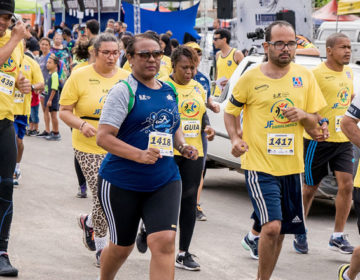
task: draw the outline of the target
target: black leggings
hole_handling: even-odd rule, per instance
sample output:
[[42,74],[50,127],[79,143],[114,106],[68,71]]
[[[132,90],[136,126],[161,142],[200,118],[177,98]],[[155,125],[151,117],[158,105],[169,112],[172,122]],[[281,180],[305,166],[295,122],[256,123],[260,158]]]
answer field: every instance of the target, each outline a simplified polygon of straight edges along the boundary
[[197,194],[203,168],[203,157],[199,157],[196,161],[188,159],[181,156],[175,156],[175,160],[179,168],[180,173],[182,182],[182,192],[180,214],[179,221],[180,231],[179,250],[188,252],[191,241],[195,225],[196,219],[196,212]]
[[7,251],[10,228],[12,219],[13,207],[12,197],[13,195],[13,174],[15,169],[17,152],[16,143],[15,133],[13,125],[13,122],[7,119],[2,119],[4,120],[0,120],[0,251]]
[[76,157],[77,156],[74,156],[74,160],[75,170],[77,175],[79,186],[81,186],[86,183],[86,180],[83,173],[79,163]]
[[360,188],[358,187],[354,187],[353,192],[354,207],[357,218],[357,224],[359,233],[360,235]]

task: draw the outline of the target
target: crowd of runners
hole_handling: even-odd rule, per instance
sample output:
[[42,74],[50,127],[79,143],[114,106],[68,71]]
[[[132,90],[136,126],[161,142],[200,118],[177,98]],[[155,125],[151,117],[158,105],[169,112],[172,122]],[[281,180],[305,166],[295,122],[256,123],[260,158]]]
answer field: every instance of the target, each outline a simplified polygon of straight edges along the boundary
[[[42,138],[49,141],[60,141],[59,118],[71,129],[74,163],[79,185],[76,196],[80,198],[91,196],[92,209],[78,217],[85,247],[93,252],[102,280],[113,279],[135,246],[143,253],[149,248],[151,252],[150,279],[174,279],[174,266],[191,271],[200,270],[200,265],[189,250],[196,220],[206,221],[206,216],[199,205],[205,169],[207,145],[216,135],[207,115],[207,109],[219,114],[221,108],[212,98],[209,77],[197,69],[202,59],[202,48],[193,40],[180,45],[170,32],[160,35],[152,31],[134,35],[126,30],[126,24],[109,20],[105,31],[101,33],[98,21],[92,20],[70,29],[63,23],[44,34],[13,17],[15,1],[0,1],[0,181],[0,276],[18,276],[18,270],[11,265],[7,252],[13,205],[12,197],[14,185],[22,184],[20,164],[24,148],[24,135]],[[360,95],[355,96],[353,89],[353,73],[349,65],[351,50],[350,38],[340,32],[326,38],[327,59],[312,71],[292,62],[296,53],[317,55],[318,51],[311,43],[303,44],[305,39],[296,35],[292,25],[284,21],[275,21],[265,31],[264,62],[240,77],[225,108],[224,120],[232,145],[232,154],[241,159],[249,195],[254,208],[252,229],[240,242],[258,262],[258,280],[270,279],[281,250],[284,234],[294,234],[294,249],[301,254],[307,254],[310,246],[306,238],[312,231],[304,226],[317,187],[330,168],[335,174],[338,185],[334,231],[330,234],[329,248],[345,254],[353,254],[350,264],[339,267],[338,280],[354,280],[360,271],[360,247],[354,248],[347,239],[344,230],[353,200],[360,234],[360,172],[353,181],[353,143],[360,147],[360,131],[357,124],[360,119]],[[231,33],[214,25],[215,80],[221,78],[212,95],[218,96],[244,56],[243,52],[230,47]],[[43,111],[44,132],[39,131],[39,108]],[[179,249],[175,250],[175,236],[179,227]]]

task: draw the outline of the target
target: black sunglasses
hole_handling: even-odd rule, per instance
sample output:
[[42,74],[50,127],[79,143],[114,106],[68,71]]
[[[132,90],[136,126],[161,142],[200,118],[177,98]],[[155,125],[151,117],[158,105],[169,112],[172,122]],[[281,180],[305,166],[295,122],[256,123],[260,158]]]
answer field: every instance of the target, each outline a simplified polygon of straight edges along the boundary
[[163,57],[164,53],[164,52],[160,50],[156,50],[151,52],[149,51],[144,51],[136,52],[135,54],[139,56],[140,58],[145,59],[150,59],[151,55],[154,59],[158,59]]

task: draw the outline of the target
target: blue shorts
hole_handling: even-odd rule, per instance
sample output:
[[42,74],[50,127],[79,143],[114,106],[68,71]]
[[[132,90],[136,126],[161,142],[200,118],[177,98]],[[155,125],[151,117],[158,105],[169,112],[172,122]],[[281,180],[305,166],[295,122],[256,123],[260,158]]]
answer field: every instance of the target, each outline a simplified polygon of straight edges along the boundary
[[24,115],[15,115],[14,118],[14,123],[13,123],[17,137],[20,139],[23,139],[25,135],[26,131],[26,128],[28,124],[28,116]]
[[[52,103],[50,107],[49,108],[49,112],[59,111],[59,95],[60,94],[56,93],[53,98],[52,101]],[[46,95],[45,94],[44,101],[45,108],[47,107],[47,103],[49,99],[50,95],[50,94]]]
[[300,234],[305,233],[305,229],[302,196],[302,179],[301,174],[296,174],[284,176],[277,176],[255,171],[249,171],[245,170],[246,184],[254,209],[253,219],[260,221],[261,225],[277,220],[281,221],[281,234]]
[[35,106],[32,106],[31,108],[30,123],[33,123],[38,124],[39,122],[39,104]]

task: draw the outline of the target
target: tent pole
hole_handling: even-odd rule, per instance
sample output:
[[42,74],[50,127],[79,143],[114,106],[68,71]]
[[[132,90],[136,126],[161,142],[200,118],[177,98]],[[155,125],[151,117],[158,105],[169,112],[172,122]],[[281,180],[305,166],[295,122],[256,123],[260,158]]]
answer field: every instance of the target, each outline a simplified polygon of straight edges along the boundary
[[336,20],[336,34],[338,31],[338,17],[339,17],[337,13]]
[[119,3],[118,19],[119,23],[121,20],[121,15],[122,1],[120,0]]
[[98,11],[98,21],[100,28],[100,32],[101,30],[101,17],[100,12],[101,8],[100,7],[100,0],[97,0],[98,9],[97,13]]

